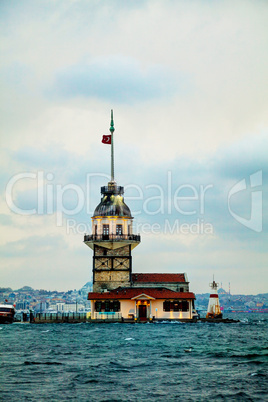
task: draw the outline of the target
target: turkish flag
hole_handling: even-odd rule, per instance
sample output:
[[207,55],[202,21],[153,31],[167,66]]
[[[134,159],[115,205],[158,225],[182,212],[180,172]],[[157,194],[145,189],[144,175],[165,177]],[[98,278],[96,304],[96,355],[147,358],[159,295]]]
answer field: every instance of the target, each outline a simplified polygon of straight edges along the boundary
[[102,143],[107,144],[111,144],[111,135],[103,135],[102,142]]

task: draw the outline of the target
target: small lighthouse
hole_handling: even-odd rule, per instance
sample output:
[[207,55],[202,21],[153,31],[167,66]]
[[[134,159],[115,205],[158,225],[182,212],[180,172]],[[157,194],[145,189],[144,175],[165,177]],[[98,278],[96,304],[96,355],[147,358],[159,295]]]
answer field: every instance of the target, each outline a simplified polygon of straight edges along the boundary
[[214,282],[210,283],[211,290],[212,289],[209,300],[208,307],[207,311],[206,318],[222,318],[222,314],[220,308],[219,299],[217,289],[219,285],[219,284],[214,281],[214,275],[213,277],[213,281]]

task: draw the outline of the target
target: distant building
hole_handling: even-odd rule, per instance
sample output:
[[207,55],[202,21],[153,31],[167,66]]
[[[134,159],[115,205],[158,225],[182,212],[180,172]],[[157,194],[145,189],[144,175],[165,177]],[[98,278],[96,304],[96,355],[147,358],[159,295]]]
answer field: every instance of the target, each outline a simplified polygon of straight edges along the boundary
[[21,302],[17,302],[16,305],[16,310],[25,310],[29,309],[29,303],[28,301],[25,301]]
[[34,308],[35,311],[38,312],[43,312],[47,310],[49,306],[50,305],[46,302],[40,302],[36,304]]

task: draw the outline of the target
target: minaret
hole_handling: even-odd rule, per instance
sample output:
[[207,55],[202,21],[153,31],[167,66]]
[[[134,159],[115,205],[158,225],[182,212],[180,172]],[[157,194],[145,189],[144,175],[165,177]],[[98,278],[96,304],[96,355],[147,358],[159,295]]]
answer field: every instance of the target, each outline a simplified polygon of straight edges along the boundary
[[209,284],[212,289],[210,296],[209,301],[206,318],[222,318],[222,314],[220,308],[219,299],[217,289],[219,285],[219,284],[214,281],[214,274],[213,277],[213,282]]
[[125,189],[121,186],[117,186],[114,177],[114,145],[113,136],[114,130],[113,111],[111,111],[111,123],[110,127],[111,139],[111,180],[107,186],[101,187],[101,201],[95,210],[92,219],[92,234],[84,236],[84,243],[93,250],[93,292],[102,292],[120,287],[128,287],[131,285],[132,263],[132,258],[131,253],[133,248],[137,246],[140,242],[140,236],[133,234],[132,225],[133,218],[129,207],[125,204],[123,196]]

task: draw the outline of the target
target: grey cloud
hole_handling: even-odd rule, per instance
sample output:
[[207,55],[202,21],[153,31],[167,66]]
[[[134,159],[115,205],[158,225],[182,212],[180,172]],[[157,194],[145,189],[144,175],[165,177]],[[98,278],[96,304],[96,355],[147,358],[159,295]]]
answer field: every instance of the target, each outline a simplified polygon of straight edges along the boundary
[[9,242],[5,245],[0,245],[0,253],[2,257],[9,258],[20,258],[32,256],[39,256],[48,252],[49,253],[56,251],[60,248],[62,249],[67,248],[67,245],[61,236],[51,235],[45,235],[43,236],[32,236],[19,240]]
[[57,93],[59,96],[68,98],[80,96],[97,98],[120,103],[131,103],[139,101],[147,101],[160,98],[168,98],[176,93],[188,91],[188,79],[185,75],[177,73],[165,67],[158,65],[153,65],[147,68],[142,68],[138,61],[130,58],[119,56],[112,56],[109,58],[103,58],[94,60],[88,64],[79,64],[68,67],[58,72],[55,80],[54,87],[49,94]]
[[12,217],[8,215],[4,214],[0,214],[0,224],[4,226],[10,226],[13,222]]
[[[263,207],[263,221],[264,225],[262,233],[255,233],[234,220],[228,209],[228,193],[234,184],[243,177],[249,183],[250,174],[254,173],[258,168],[262,168],[264,173],[262,191],[263,189],[264,206],[266,205],[267,187],[265,177],[267,170],[267,162],[261,159],[253,158],[250,169],[246,162],[248,153],[237,154],[233,149],[241,149],[237,144],[224,150],[221,154],[215,153],[213,157],[200,161],[184,158],[178,158],[168,163],[160,163],[156,166],[147,166],[147,170],[137,169],[138,161],[131,161],[131,155],[128,161],[123,159],[118,167],[120,179],[119,184],[125,186],[125,199],[135,217],[135,222],[140,224],[147,223],[153,224],[158,222],[163,230],[165,220],[169,220],[171,227],[177,219],[182,223],[193,224],[198,219],[212,224],[216,235],[224,239],[230,238],[248,242],[248,247],[261,251],[263,247],[263,240],[267,227],[267,209]],[[79,184],[86,195],[86,173],[91,173],[92,166],[96,167],[94,161],[90,163],[86,157],[80,158],[67,152],[64,155],[64,177],[62,173],[61,158],[57,159],[57,150],[54,159],[52,154],[54,180],[50,183],[54,184],[54,210],[55,206],[55,184],[60,182],[62,186],[70,183]],[[192,186],[199,192],[201,186],[213,185],[206,193],[204,205],[205,209],[204,214],[200,210],[200,199],[180,201],[180,207],[185,211],[197,211],[192,215],[188,215],[178,212],[174,205],[174,197],[176,190],[182,185]],[[251,192],[250,188],[231,198],[232,210],[245,218],[249,218],[251,203]],[[90,192],[88,201],[92,213],[100,198],[99,187],[106,183],[107,179],[98,174],[90,183]],[[34,189],[20,192],[17,196],[15,203],[19,208],[25,209],[36,208],[37,193]],[[75,208],[77,201],[77,195],[71,191],[67,191],[64,195],[64,206],[68,209]],[[67,216],[79,222],[89,223],[91,214],[86,212],[86,203],[79,214]],[[152,200],[152,197],[161,195],[157,187],[148,188],[151,184],[162,187],[164,198],[164,212],[153,213],[160,209],[160,199]],[[168,190],[167,175],[169,171],[172,176],[171,197],[171,213],[167,211],[168,199]],[[139,187],[144,196],[142,200],[130,199],[138,196],[138,192],[134,189],[133,184]],[[193,196],[192,190],[186,189],[180,192],[180,196]],[[27,160],[27,153],[15,154],[20,161]],[[47,153],[37,155],[37,160],[45,160]],[[248,148],[256,147],[255,141],[253,140],[248,143]],[[235,171],[237,162],[241,168],[239,174]],[[104,167],[99,164],[100,172],[105,173]],[[127,172],[121,175],[124,170],[124,166],[128,166]],[[146,205],[149,214],[144,211],[145,201]],[[36,161],[35,156],[33,160],[29,166]],[[225,165],[229,170],[228,172],[224,169]],[[140,215],[134,211],[141,211]]]

